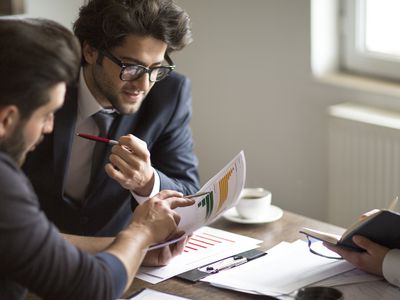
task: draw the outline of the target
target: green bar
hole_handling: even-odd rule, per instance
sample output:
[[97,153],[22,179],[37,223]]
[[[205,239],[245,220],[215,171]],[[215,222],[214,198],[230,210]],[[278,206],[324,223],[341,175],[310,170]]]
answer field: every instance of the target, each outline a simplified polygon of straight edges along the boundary
[[207,195],[205,199],[207,204],[206,209],[206,217],[208,220],[208,218],[210,214],[209,207],[210,209],[210,195]]
[[210,195],[210,216],[213,210],[213,205],[214,207],[213,203],[214,205],[213,200],[213,192],[211,192]]

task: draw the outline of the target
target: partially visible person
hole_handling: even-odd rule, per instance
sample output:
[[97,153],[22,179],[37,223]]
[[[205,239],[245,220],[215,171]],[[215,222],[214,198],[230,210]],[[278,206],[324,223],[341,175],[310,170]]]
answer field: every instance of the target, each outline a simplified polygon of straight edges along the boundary
[[[390,249],[374,242],[365,237],[356,234],[352,239],[356,245],[365,250],[365,252],[360,252],[349,250],[345,248],[332,245],[328,243],[323,243],[327,248],[335,252],[358,268],[370,273],[384,277],[389,282],[400,287],[400,249]],[[362,215],[361,219],[369,216],[378,210],[374,209]]]
[[[190,195],[199,189],[199,179],[197,169],[197,159],[193,151],[193,139],[189,124],[192,113],[190,79],[174,71],[174,65],[170,57],[171,53],[183,49],[192,39],[189,17],[186,12],[172,0],[91,0],[81,7],[78,18],[74,24],[74,31],[80,42],[82,51],[81,69],[77,84],[67,90],[66,103],[56,114],[54,132],[48,135],[34,153],[28,156],[24,169],[38,195],[41,206],[50,220],[56,224],[63,233],[71,234],[77,243],[80,236],[113,236],[128,224],[137,205],[164,189],[175,190]],[[98,143],[80,138],[75,133],[99,135],[119,141],[120,145],[104,147]]]
[[[94,256],[82,251],[63,239],[56,227],[48,220],[41,209],[36,195],[29,181],[20,168],[28,152],[33,150],[45,134],[50,133],[53,128],[54,114],[63,104],[67,83],[76,79],[80,57],[79,43],[68,30],[53,21],[28,19],[22,20],[0,19],[0,194],[0,299],[15,300],[23,299],[27,289],[44,299],[114,299],[120,296],[133,279],[150,245],[161,242],[172,236],[178,235],[177,228],[180,218],[173,208],[194,204],[192,200],[183,198],[181,193],[173,191],[163,191],[136,208],[128,225],[113,238],[103,240],[104,251]],[[183,242],[173,247],[183,247]]]

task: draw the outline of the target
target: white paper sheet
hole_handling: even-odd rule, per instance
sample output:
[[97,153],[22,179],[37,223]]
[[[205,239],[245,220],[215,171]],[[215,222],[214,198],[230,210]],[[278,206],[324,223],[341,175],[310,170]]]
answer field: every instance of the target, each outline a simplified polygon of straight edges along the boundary
[[[200,197],[195,198],[196,202],[192,206],[179,208],[174,209],[181,215],[180,223],[177,227],[188,235],[203,226],[210,224],[224,213],[224,212],[233,207],[238,203],[241,192],[245,185],[246,167],[244,152],[242,151],[233,159],[201,188],[197,193],[210,192],[210,194]],[[149,250],[157,249],[176,242],[180,239],[174,239],[172,240],[150,246]]]
[[203,197],[196,198],[196,203],[192,206],[181,208],[177,208],[176,211],[182,216],[178,227],[189,234],[201,227],[209,224],[227,210],[236,205],[239,200],[240,194],[245,184],[246,166],[244,152],[242,151],[220,171],[205,184],[203,186],[198,192],[212,192],[208,195]]
[[[162,300],[189,300],[189,298],[185,298],[154,290],[145,288],[143,291],[130,298],[127,299],[130,300],[155,300],[153,299]],[[122,300],[124,299],[120,299],[118,300]]]
[[256,248],[262,241],[248,237],[209,227],[203,227],[193,233],[182,254],[172,259],[168,265],[163,267],[141,267],[136,277],[154,284],[179,274],[193,269],[242,252]]
[[365,272],[359,269],[355,269],[347,272],[342,273],[327,279],[314,283],[313,286],[329,286],[334,287],[334,286],[350,284],[360,283],[367,282],[378,281],[382,280],[382,277],[376,276]]
[[325,278],[354,269],[352,265],[344,261],[328,259],[310,253],[305,242],[299,240],[294,243],[280,245],[279,251],[267,251],[267,255],[235,268],[209,276],[202,280],[218,286],[228,288],[254,291],[261,294],[272,295],[288,294],[304,286],[306,286]]
[[376,281],[364,283],[346,285],[335,287],[340,290],[341,290],[344,296],[344,299],[359,300],[377,300],[375,299],[384,300],[389,300],[400,299],[400,289],[390,284],[387,281],[382,280]]

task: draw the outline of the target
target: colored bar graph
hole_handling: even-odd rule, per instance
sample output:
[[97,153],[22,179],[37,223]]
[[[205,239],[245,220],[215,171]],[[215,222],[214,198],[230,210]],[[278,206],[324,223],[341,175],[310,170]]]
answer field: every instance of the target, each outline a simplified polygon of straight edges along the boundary
[[215,246],[225,244],[232,244],[236,243],[236,241],[220,236],[206,232],[203,232],[199,234],[194,234],[193,236],[189,238],[189,240],[185,246],[183,251],[187,253],[195,251],[203,250],[214,247]]
[[198,207],[205,207],[206,209],[206,219],[207,221],[213,211],[214,205],[213,197],[213,193],[211,190],[210,194],[209,194],[198,203]]
[[229,178],[230,178],[234,170],[233,168],[227,172],[219,182],[219,188],[220,194],[218,207],[217,211],[218,213],[224,203],[227,199],[228,195],[229,182]]

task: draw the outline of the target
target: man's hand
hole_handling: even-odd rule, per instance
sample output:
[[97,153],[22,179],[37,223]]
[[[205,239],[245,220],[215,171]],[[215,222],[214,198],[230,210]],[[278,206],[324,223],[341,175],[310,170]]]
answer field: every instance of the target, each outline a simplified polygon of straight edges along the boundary
[[358,252],[346,249],[342,247],[338,247],[327,243],[323,243],[327,248],[337,253],[352,264],[358,268],[370,273],[382,276],[382,266],[384,258],[387,253],[389,249],[373,242],[366,238],[361,236],[354,236],[353,241],[356,245],[366,250],[365,252]]
[[143,196],[148,196],[151,192],[154,182],[154,171],[151,165],[150,154],[147,148],[147,143],[130,134],[129,135],[123,136],[119,139],[119,144],[112,147],[112,151],[109,158],[110,162],[105,166],[105,170],[108,175],[119,183],[124,188],[133,191],[137,194]]
[[180,254],[181,254],[188,239],[188,237],[186,237],[176,243],[164,247],[159,249],[154,250],[147,252],[142,264],[144,266],[162,266],[167,265],[170,260],[174,257]]
[[175,208],[189,206],[195,203],[194,199],[181,198],[183,197],[182,193],[174,191],[164,190],[159,193],[138,206],[137,207],[134,212],[132,221],[128,227],[141,228],[141,230],[145,231],[149,238],[151,244],[162,242],[173,236],[177,236],[177,226],[180,220],[180,216],[174,211]]

